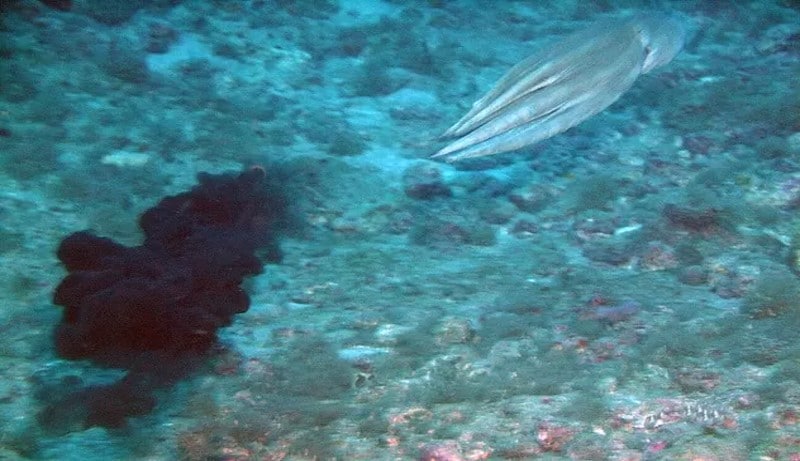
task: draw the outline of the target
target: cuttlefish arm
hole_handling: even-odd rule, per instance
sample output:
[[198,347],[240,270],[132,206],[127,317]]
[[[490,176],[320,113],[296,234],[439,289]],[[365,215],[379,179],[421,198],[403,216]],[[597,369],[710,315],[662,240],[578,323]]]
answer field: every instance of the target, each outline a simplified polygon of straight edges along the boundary
[[673,17],[657,14],[626,19],[602,21],[583,31],[573,34],[546,50],[522,61],[507,72],[486,95],[474,103],[470,111],[444,133],[443,138],[457,138],[436,153],[433,157],[444,157],[449,161],[494,154],[514,150],[541,141],[566,130],[605,109],[627,91],[639,75],[670,61],[682,48],[685,33],[682,25]]

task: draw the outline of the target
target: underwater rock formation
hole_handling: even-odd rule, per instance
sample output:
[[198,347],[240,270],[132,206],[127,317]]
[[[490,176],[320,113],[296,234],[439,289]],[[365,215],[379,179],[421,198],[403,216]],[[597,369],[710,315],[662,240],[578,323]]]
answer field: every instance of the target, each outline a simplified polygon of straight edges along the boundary
[[[64,406],[73,407],[85,401],[88,409],[66,413],[81,415],[85,425],[118,426],[127,415],[142,413],[142,405],[122,405],[123,400],[146,401],[148,392],[178,379],[192,368],[192,364],[215,344],[217,329],[230,324],[233,316],[249,309],[249,297],[239,286],[247,276],[261,273],[262,264],[258,253],[263,250],[263,259],[279,262],[280,254],[274,237],[276,223],[281,220],[285,209],[284,201],[270,190],[264,170],[256,168],[237,175],[199,174],[200,184],[188,192],[166,198],[141,216],[140,225],[145,235],[144,243],[136,247],[128,247],[84,231],[73,234],[64,239],[58,250],[58,256],[70,273],[55,290],[54,303],[64,306],[63,317],[54,334],[57,353],[66,359],[89,359],[99,364],[130,370],[123,382],[136,384],[87,387],[51,403],[40,416],[40,421],[48,421],[52,415],[64,413]],[[102,402],[114,402],[115,409],[103,408]]]
[[586,30],[578,32],[524,60],[509,70],[487,94],[473,104],[471,110],[443,134],[442,138],[455,138],[452,142],[433,155],[451,161],[495,154],[518,149],[539,142],[571,128],[608,107],[630,88],[639,75],[670,62],[683,46],[686,34],[683,26],[675,17],[654,13],[638,15],[628,20],[609,20],[598,22]]
[[49,7],[61,11],[69,11],[72,6],[71,0],[39,0],[40,2]]

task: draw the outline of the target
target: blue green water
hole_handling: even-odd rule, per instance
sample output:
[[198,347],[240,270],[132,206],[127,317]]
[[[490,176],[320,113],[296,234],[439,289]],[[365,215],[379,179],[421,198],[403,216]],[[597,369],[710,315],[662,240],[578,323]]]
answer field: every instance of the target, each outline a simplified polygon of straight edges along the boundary
[[[0,460],[268,460],[785,460],[800,459],[800,218],[800,8],[796,1],[580,1],[200,0],[72,1],[0,0],[0,275]],[[685,44],[673,60],[639,77],[608,109],[549,139],[511,152],[452,163],[429,157],[448,143],[440,138],[512,65],[595,23],[665,12],[685,26]],[[605,49],[589,53],[599,73],[616,61]],[[572,102],[584,94],[569,80]]]

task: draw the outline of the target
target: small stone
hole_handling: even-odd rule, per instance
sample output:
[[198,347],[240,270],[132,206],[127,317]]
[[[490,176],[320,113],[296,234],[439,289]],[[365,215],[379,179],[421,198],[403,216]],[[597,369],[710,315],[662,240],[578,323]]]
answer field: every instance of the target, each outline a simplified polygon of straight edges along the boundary
[[693,154],[698,155],[706,155],[710,153],[714,144],[713,140],[707,136],[694,134],[683,136],[683,147]]
[[584,256],[593,261],[616,266],[627,264],[630,260],[632,256],[630,249],[630,245],[626,242],[618,241],[601,241],[597,241],[587,242],[582,252]]
[[446,443],[448,444],[429,445],[422,448],[419,461],[464,461],[465,458],[461,455],[457,444],[453,443]]
[[544,209],[547,205],[553,201],[553,195],[545,187],[534,185],[519,189],[509,194],[509,200],[521,211],[532,213]]
[[458,344],[465,344],[471,342],[474,338],[476,333],[469,321],[465,319],[455,318],[450,317],[445,319],[437,329],[435,335],[436,342],[441,345]]
[[434,165],[425,163],[413,165],[404,171],[402,179],[406,195],[412,198],[420,200],[428,200],[440,197],[448,197],[452,196],[451,190],[444,182],[440,170]]
[[682,267],[678,272],[677,277],[680,282],[692,286],[705,285],[709,280],[709,276],[708,272],[704,267],[697,265]]
[[539,226],[534,222],[527,220],[522,219],[515,223],[515,224],[511,231],[512,234],[519,238],[529,237],[539,232]]
[[641,256],[639,263],[641,269],[649,271],[657,271],[669,269],[672,269],[678,266],[678,260],[673,249],[665,245],[658,243],[650,245]]
[[704,233],[717,230],[719,226],[719,211],[713,208],[697,209],[679,206],[674,204],[666,204],[662,210],[662,214],[672,226],[683,228],[688,231]]

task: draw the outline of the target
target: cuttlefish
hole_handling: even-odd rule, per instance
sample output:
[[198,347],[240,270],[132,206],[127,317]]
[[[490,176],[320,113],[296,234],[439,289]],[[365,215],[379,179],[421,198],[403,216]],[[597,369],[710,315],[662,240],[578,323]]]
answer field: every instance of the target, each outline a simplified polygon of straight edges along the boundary
[[631,87],[638,76],[670,62],[683,47],[686,33],[682,23],[676,17],[659,13],[649,13],[625,19],[603,20],[558,42],[512,67],[489,92],[473,104],[471,110],[441,136],[455,139],[433,155],[451,161],[500,153],[518,149],[544,140],[575,126],[609,106]]

